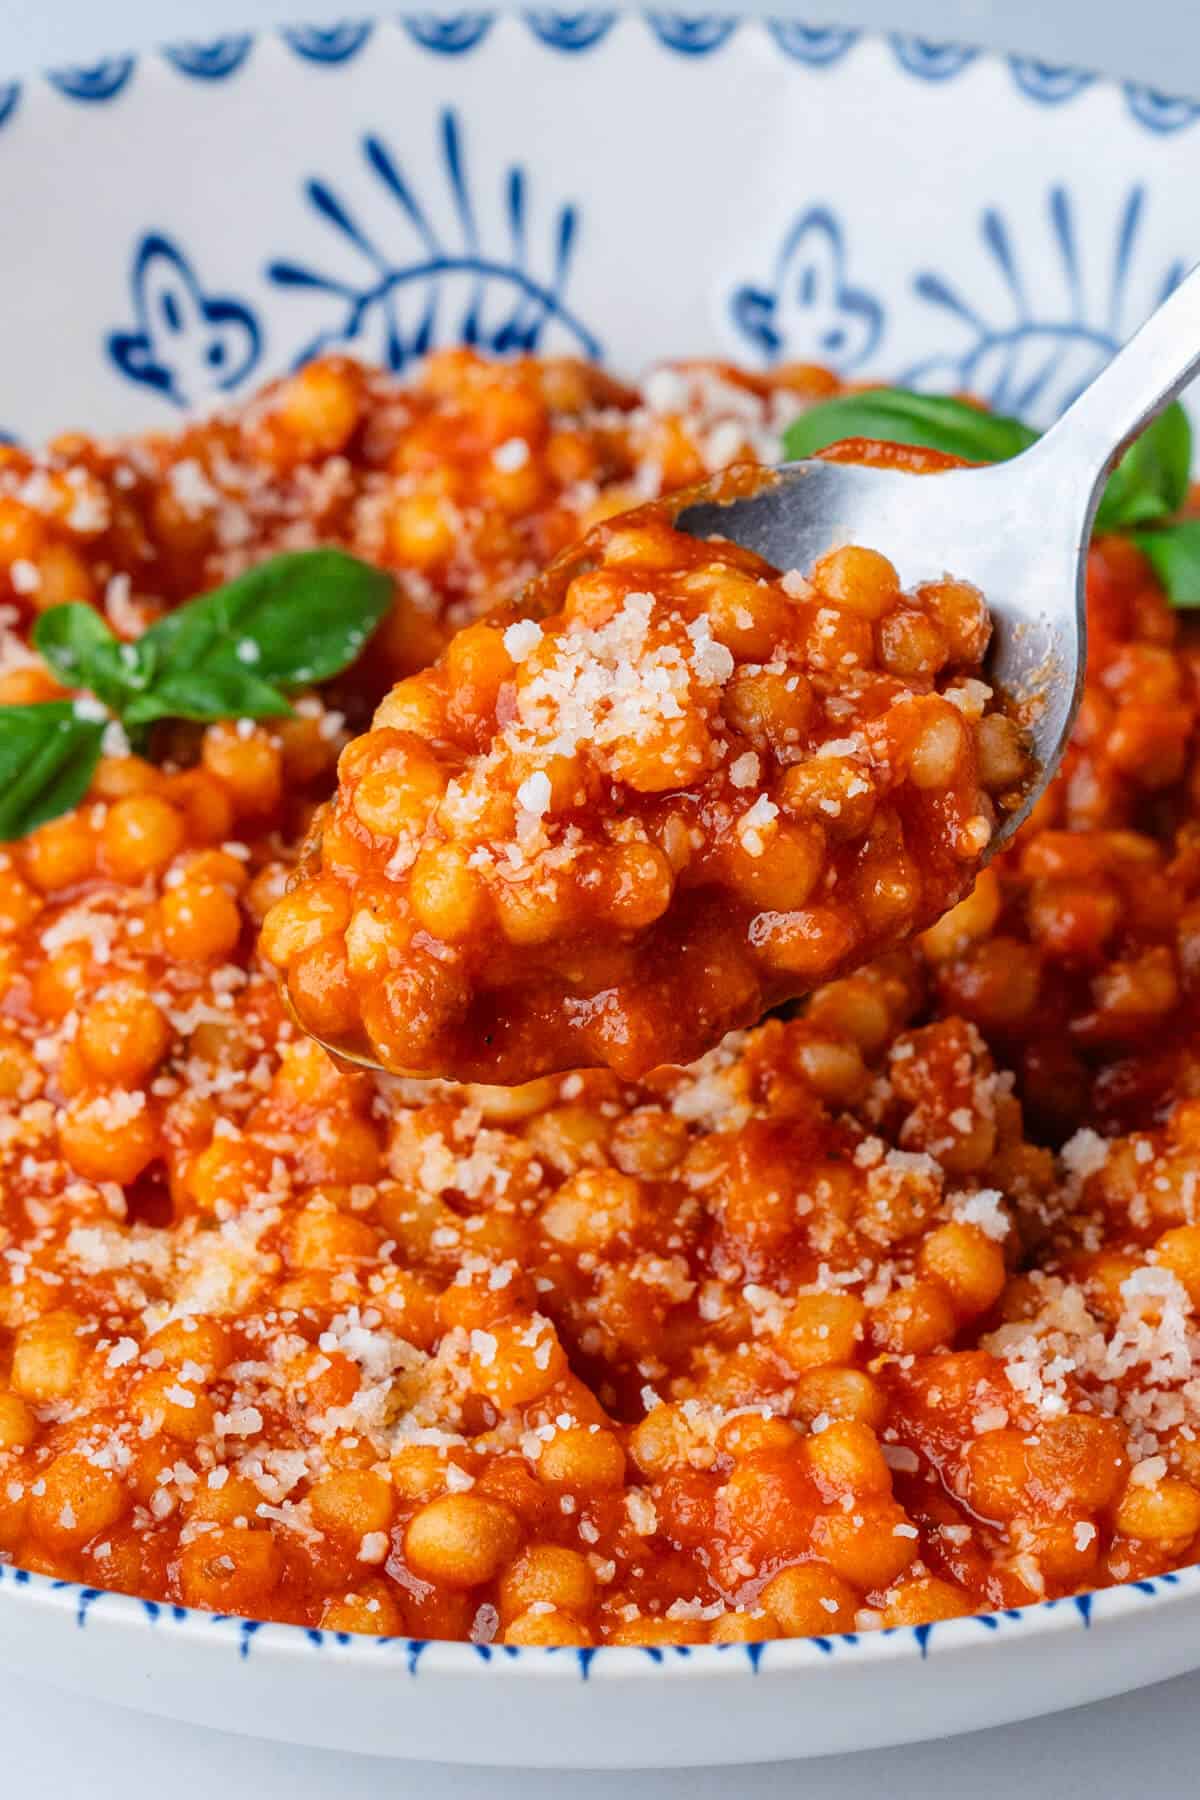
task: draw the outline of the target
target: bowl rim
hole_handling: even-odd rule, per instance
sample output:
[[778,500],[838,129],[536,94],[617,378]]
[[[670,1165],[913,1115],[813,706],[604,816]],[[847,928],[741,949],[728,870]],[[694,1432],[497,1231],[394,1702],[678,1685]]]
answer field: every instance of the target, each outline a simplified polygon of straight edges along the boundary
[[691,1676],[782,1674],[817,1667],[847,1671],[902,1659],[924,1666],[948,1655],[957,1658],[1018,1636],[1104,1631],[1151,1607],[1156,1614],[1200,1597],[1200,1565],[1020,1607],[918,1624],[808,1638],[772,1638],[753,1643],[645,1646],[540,1647],[360,1634],[218,1613],[138,1597],[0,1564],[0,1605],[29,1601],[41,1612],[60,1615],[84,1631],[94,1610],[103,1604],[103,1621],[124,1633],[147,1630],[200,1651],[250,1662],[266,1651],[289,1660],[316,1652],[361,1666],[373,1663],[394,1672],[456,1677],[481,1675],[618,1680]]
[[751,15],[659,11],[627,4],[568,13],[522,6],[508,0],[471,13],[441,10],[437,0],[429,11],[395,14],[367,13],[329,25],[283,24],[159,44],[135,52],[115,53],[76,65],[61,65],[0,81],[0,132],[20,110],[28,92],[47,91],[83,110],[106,106],[131,91],[140,72],[169,73],[200,85],[219,86],[240,75],[263,44],[281,45],[302,61],[328,69],[351,65],[378,37],[407,39],[436,58],[461,59],[484,45],[497,21],[520,22],[541,45],[574,59],[602,45],[615,25],[641,24],[656,47],[687,59],[706,61],[736,43],[765,40],[785,60],[816,71],[833,68],[861,46],[885,46],[895,72],[936,87],[953,81],[976,67],[1006,70],[1016,91],[1033,104],[1060,110],[1093,87],[1121,96],[1127,116],[1152,135],[1173,135],[1200,122],[1200,99],[1077,65],[908,32],[810,24],[783,5],[778,13]]
[[[520,22],[542,45],[575,58],[601,45],[614,25],[641,24],[653,46],[682,57],[707,60],[737,41],[765,40],[786,59],[813,70],[832,68],[862,45],[887,47],[890,72],[939,87],[978,67],[1007,71],[1017,92],[1033,104],[1060,109],[1093,87],[1121,96],[1126,114],[1151,135],[1171,135],[1200,122],[1200,101],[1078,66],[896,31],[813,26],[786,12],[771,16],[671,13],[624,6],[563,14],[502,4],[485,11],[363,16],[328,26],[282,25],[157,46],[0,81],[0,134],[27,102],[56,96],[82,111],[106,107],[132,92],[137,74],[175,75],[200,85],[221,86],[244,73],[258,45],[278,43],[301,60],[330,70],[349,65],[378,37],[406,38],[435,57],[461,59],[484,44],[497,21]],[[126,1632],[142,1629],[246,1662],[265,1649],[288,1659],[318,1651],[352,1662],[458,1677],[507,1674],[583,1680],[774,1674],[805,1668],[858,1668],[901,1658],[921,1663],[978,1650],[1022,1632],[1042,1634],[1110,1627],[1154,1603],[1155,1610],[1200,1596],[1200,1564],[1026,1606],[921,1624],[803,1639],[773,1638],[749,1644],[566,1647],[516,1646],[358,1634],[203,1611],[32,1572],[0,1560],[0,1608],[28,1601],[41,1612],[66,1617],[82,1630],[101,1603],[104,1622]]]

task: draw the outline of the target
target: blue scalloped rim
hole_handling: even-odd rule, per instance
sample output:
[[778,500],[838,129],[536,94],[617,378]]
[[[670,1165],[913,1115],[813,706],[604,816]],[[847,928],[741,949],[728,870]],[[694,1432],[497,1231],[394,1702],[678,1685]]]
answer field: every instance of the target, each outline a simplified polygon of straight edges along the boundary
[[1200,1566],[1022,1608],[864,1634],[853,1633],[803,1639],[776,1639],[761,1643],[663,1647],[535,1648],[357,1635],[210,1613],[58,1580],[0,1563],[0,1602],[21,1595],[61,1608],[83,1630],[100,1602],[112,1623],[167,1632],[184,1630],[217,1637],[240,1660],[247,1661],[257,1640],[294,1652],[338,1651],[345,1655],[391,1659],[413,1677],[432,1661],[442,1669],[522,1667],[526,1673],[557,1671],[587,1681],[598,1671],[613,1675],[651,1668],[666,1674],[690,1665],[696,1673],[723,1670],[757,1675],[762,1669],[821,1665],[830,1659],[855,1654],[867,1660],[900,1656],[922,1663],[1015,1630],[1089,1629],[1109,1616],[1121,1616],[1148,1600],[1162,1600],[1200,1588]]
[[[783,56],[813,70],[833,68],[851,54],[865,35],[855,30],[814,26],[786,17],[760,21],[739,19],[727,14],[648,11],[642,14],[597,9],[561,13],[538,9],[518,14],[534,39],[554,51],[577,56],[603,45],[618,17],[641,18],[653,41],[672,54],[694,59],[708,59],[745,32],[763,32]],[[367,19],[347,20],[325,27],[284,27],[275,35],[293,54],[312,65],[332,69],[349,64],[371,44],[377,32],[397,29],[434,56],[463,57],[483,44],[501,13],[493,11],[407,15],[386,23]],[[140,65],[160,60],[183,78],[210,83],[234,78],[250,60],[256,36],[239,32],[206,42],[171,45],[142,57],[110,57],[94,64],[51,71],[43,78],[65,100],[87,106],[110,103],[129,90]],[[885,41],[898,70],[923,82],[941,84],[960,78],[978,62],[1005,64],[1017,93],[1035,104],[1061,108],[1099,80],[1092,71],[1015,55],[995,57],[971,47],[892,32]],[[1151,135],[1171,135],[1194,125],[1200,117],[1200,101],[1164,94],[1148,85],[1126,81],[1119,86],[1128,116]],[[0,129],[14,115],[22,84],[0,86]]]

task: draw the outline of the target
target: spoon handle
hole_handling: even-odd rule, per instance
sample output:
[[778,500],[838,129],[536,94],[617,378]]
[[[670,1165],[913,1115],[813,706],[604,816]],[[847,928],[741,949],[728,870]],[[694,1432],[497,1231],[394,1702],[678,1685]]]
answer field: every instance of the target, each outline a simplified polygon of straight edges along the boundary
[[1090,478],[1092,498],[1096,499],[1102,481],[1131,441],[1200,371],[1200,267],[1198,263],[1064,413],[1036,447],[1046,458],[1071,462],[1080,475]]

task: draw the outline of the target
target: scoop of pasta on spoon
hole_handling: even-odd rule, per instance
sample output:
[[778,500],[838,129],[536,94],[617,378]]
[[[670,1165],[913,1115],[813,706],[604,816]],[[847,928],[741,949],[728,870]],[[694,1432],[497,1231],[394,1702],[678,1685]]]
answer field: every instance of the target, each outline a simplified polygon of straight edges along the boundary
[[301,1026],[339,1056],[401,1073],[510,1084],[560,1069],[606,1063],[624,1077],[696,1058],[729,1030],[908,939],[951,907],[1025,818],[1060,761],[1078,705],[1084,659],[1083,565],[1105,476],[1126,444],[1178,393],[1200,363],[1200,276],[1194,271],[1045,437],[1005,464],[967,468],[929,457],[906,469],[821,458],[728,472],[706,485],[603,523],[529,586],[521,602],[463,630],[433,667],[398,684],[342,760],[338,793],[319,822],[294,886],[264,922],[263,950],[284,972],[289,1001]]

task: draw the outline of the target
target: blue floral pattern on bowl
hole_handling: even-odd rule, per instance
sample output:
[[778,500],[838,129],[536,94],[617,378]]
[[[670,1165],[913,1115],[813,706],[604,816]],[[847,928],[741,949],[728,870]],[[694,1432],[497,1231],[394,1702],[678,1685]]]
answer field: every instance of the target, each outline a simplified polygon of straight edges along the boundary
[[734,289],[730,304],[735,325],[756,353],[769,363],[780,360],[824,362],[844,374],[850,374],[872,355],[882,334],[885,314],[882,304],[874,295],[849,283],[846,273],[846,249],[842,227],[830,207],[816,206],[802,214],[785,237],[768,287],[741,285]]
[[317,1650],[353,1647],[363,1654],[396,1656],[400,1668],[410,1676],[419,1675],[424,1657],[433,1649],[485,1665],[521,1659],[533,1663],[550,1659],[573,1665],[580,1679],[587,1682],[597,1656],[642,1659],[660,1668],[669,1663],[739,1661],[757,1675],[767,1659],[828,1658],[884,1646],[891,1640],[911,1641],[923,1663],[944,1640],[947,1646],[981,1634],[988,1636],[1043,1616],[1060,1615],[1082,1630],[1090,1630],[1097,1609],[1122,1605],[1127,1595],[1151,1600],[1200,1579],[1200,1571],[1171,1572],[1116,1588],[970,1617],[868,1633],[852,1632],[796,1640],[778,1639],[748,1644],[647,1646],[602,1650],[590,1647],[521,1648],[498,1644],[437,1643],[405,1637],[358,1637],[346,1632],[265,1623],[232,1614],[214,1614],[38,1575],[0,1564],[0,1589],[5,1583],[69,1602],[77,1628],[84,1629],[99,1603],[126,1613],[139,1612],[150,1627],[162,1624],[202,1631],[214,1627],[237,1658],[246,1662],[260,1633],[287,1638]]
[[184,253],[162,232],[144,234],[136,248],[130,275],[130,292],[135,323],[133,329],[116,329],[108,335],[107,348],[113,363],[129,380],[155,390],[179,406],[193,406],[237,388],[255,369],[262,350],[262,331],[254,310],[240,299],[205,293]]
[[[599,314],[580,270],[602,268],[609,251],[588,192],[547,193],[558,177],[521,132],[479,148],[473,109],[447,99],[430,125],[437,156],[413,155],[412,127],[369,118],[336,158],[329,132],[320,130],[311,174],[293,173],[309,219],[326,232],[327,253],[279,194],[259,257],[239,263],[226,291],[210,292],[208,250],[192,223],[166,211],[131,222],[124,318],[114,303],[100,340],[109,368],[165,406],[201,405],[334,346],[402,369],[432,347],[458,342],[500,353],[534,349],[600,356]],[[876,263],[874,219],[850,208],[833,185],[801,167],[785,179],[793,191],[778,223],[743,243],[715,304],[739,353],[757,361],[817,360],[859,380],[876,372],[930,386],[948,383],[1044,419],[1059,411],[1176,276],[1181,256],[1150,250],[1144,227],[1154,193],[1145,179],[1126,189],[1115,226],[1079,209],[1075,180],[1048,165],[1045,180],[1052,253],[1026,247],[1042,226],[1024,202],[982,196],[944,221],[953,251],[942,259],[917,243],[898,289],[893,252],[884,276]],[[502,27],[511,46],[520,33],[558,68],[574,69],[642,31],[651,51],[697,76],[753,39],[800,79],[831,81],[859,58],[884,56],[898,78],[942,93],[1006,77],[1018,102],[1065,117],[1104,87],[1087,71],[1022,57],[988,58],[965,46],[895,32],[881,44],[856,31],[782,18],[759,23],[720,13],[650,12],[636,19],[602,8],[563,13],[538,8],[511,19],[484,10],[406,15],[391,26],[365,19],[285,28],[279,41],[324,94],[339,72],[365,66],[397,39],[414,47],[432,82],[491,53]],[[260,67],[255,38],[235,33],[167,48],[160,57],[174,79],[216,93]],[[57,101],[96,114],[133,96],[155,58],[112,57],[47,77]],[[1180,138],[1200,118],[1200,106],[1131,83],[1107,91],[1148,144]],[[1103,232],[1111,232],[1109,294],[1082,275],[1103,246]],[[0,86],[0,133],[21,119],[22,85]],[[974,234],[986,260],[966,266],[961,248]],[[625,368],[629,351],[605,342]]]
[[[978,235],[1002,290],[1004,306],[997,314],[972,298],[962,279],[933,268],[918,268],[909,281],[915,297],[940,315],[929,339],[958,347],[924,357],[896,373],[901,384],[938,391],[967,390],[998,409],[1046,423],[1060,414],[1094,377],[1139,320],[1128,304],[1148,195],[1140,183],[1127,192],[1112,230],[1106,291],[1091,299],[1086,290],[1081,229],[1069,190],[1056,183],[1046,195],[1046,210],[1061,299],[1035,294],[1023,266],[1018,242],[1028,227],[994,205],[983,208]],[[849,376],[873,356],[883,334],[886,315],[881,297],[848,281],[846,232],[833,209],[820,205],[802,214],[785,235],[770,286],[737,285],[729,298],[732,321],[749,351],[764,361],[820,361]],[[1150,302],[1157,305],[1179,281],[1186,265],[1174,258],[1155,275]]]

